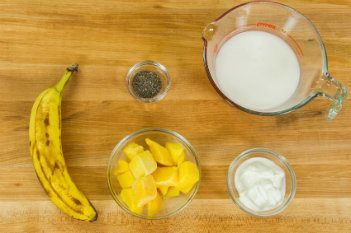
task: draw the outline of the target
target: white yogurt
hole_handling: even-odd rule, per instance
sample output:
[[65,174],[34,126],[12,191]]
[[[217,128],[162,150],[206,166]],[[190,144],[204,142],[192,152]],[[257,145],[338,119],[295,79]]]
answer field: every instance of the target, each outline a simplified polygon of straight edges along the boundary
[[264,211],[273,209],[283,202],[286,190],[285,189],[285,174],[282,168],[277,165],[272,161],[268,159],[260,157],[254,157],[243,162],[238,168],[235,174],[235,186],[239,194],[239,198],[240,202],[250,209],[256,211]]

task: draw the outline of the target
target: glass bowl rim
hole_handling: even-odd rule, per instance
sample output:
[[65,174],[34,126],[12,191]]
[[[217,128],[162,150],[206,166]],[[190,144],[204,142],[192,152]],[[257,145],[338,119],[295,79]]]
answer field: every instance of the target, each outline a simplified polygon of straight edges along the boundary
[[[259,147],[251,148],[244,151],[239,154],[231,163],[228,169],[227,174],[227,190],[231,198],[236,205],[243,211],[251,215],[258,217],[270,217],[276,215],[280,213],[287,208],[287,206],[291,203],[295,196],[296,192],[296,176],[295,172],[290,164],[286,158],[282,155],[270,149]],[[281,162],[284,166],[288,170],[291,181],[291,191],[288,198],[282,202],[279,206],[272,210],[275,211],[270,210],[260,213],[261,212],[256,212],[248,208],[241,203],[234,195],[234,191],[235,187],[232,186],[231,181],[232,173],[234,172],[234,168],[237,167],[238,162],[248,156],[254,153],[259,153],[268,154],[272,156]]]
[[[173,216],[180,212],[188,206],[192,201],[196,195],[198,191],[200,185],[201,179],[201,168],[197,153],[193,147],[187,139],[175,131],[161,128],[153,127],[155,128],[144,128],[127,135],[118,142],[112,151],[112,152],[108,161],[107,172],[107,180],[110,193],[113,198],[120,208],[121,208],[130,215],[144,219],[151,220],[158,220],[168,218]],[[154,217],[149,217],[145,215],[135,213],[131,211],[118,199],[117,194],[113,188],[110,179],[111,175],[112,162],[118,151],[122,149],[121,147],[128,141],[133,138],[144,133],[151,132],[151,131],[161,133],[167,134],[173,137],[175,137],[185,145],[190,150],[191,154],[194,158],[196,166],[198,167],[199,173],[199,180],[193,188],[192,187],[193,192],[187,199],[185,203],[179,207],[169,213],[165,215]]]
[[[167,94],[170,88],[171,84],[171,78],[168,71],[166,67],[160,63],[156,61],[148,60],[145,60],[138,62],[135,64],[129,69],[125,78],[125,82],[128,90],[131,95],[136,99],[144,103],[152,103],[157,102],[163,99]],[[143,98],[136,95],[133,91],[130,84],[130,81],[132,77],[133,72],[139,68],[144,66],[147,65],[155,67],[158,71],[162,73],[166,79],[166,83],[164,85],[165,87],[163,91],[159,93],[155,96],[151,98]]]

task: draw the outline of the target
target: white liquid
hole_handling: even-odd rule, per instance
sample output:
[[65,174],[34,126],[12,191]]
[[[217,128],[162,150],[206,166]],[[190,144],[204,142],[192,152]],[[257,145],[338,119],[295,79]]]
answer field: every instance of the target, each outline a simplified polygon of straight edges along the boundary
[[235,174],[235,186],[239,194],[239,200],[248,208],[255,211],[263,211],[272,209],[282,203],[285,195],[285,174],[283,170],[271,160],[260,157],[255,157],[247,160],[239,166]]
[[216,83],[221,90],[229,99],[243,107],[253,110],[261,111],[270,109],[279,106],[288,100],[294,93],[299,83],[300,69],[298,60],[292,48],[282,39],[272,34],[261,31],[247,31],[235,35],[227,40],[221,47],[217,55],[215,63]]

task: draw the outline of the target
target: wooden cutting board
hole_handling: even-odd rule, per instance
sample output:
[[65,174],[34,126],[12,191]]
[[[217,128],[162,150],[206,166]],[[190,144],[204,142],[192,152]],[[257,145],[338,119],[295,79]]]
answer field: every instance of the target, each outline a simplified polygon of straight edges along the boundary
[[[76,0],[45,1],[41,0],[1,0],[0,5],[0,116],[1,120],[0,141],[0,232],[231,232],[351,232],[351,104],[348,100],[341,114],[332,122],[326,122],[323,113],[329,103],[320,98],[303,108],[291,114],[278,117],[261,117],[250,115],[230,106],[219,97],[207,79],[202,60],[202,46],[201,34],[203,27],[228,9],[244,1],[218,0],[182,1]],[[107,161],[115,144],[126,135],[145,127],[161,127],[177,131],[188,139],[199,153],[203,176],[198,194],[189,207],[175,217],[158,221],[148,221],[133,217],[123,212],[112,199],[107,186],[106,173]],[[99,219],[93,223],[77,221],[62,214],[50,201],[37,180],[29,155],[28,142],[28,126],[30,110],[35,98],[40,92],[56,82],[68,64],[80,63],[80,71],[70,82],[64,94],[63,109],[63,148],[69,169],[78,186],[91,200],[99,212]],[[292,204],[280,215],[270,218],[254,218],[244,213],[235,206],[227,194],[225,179],[228,165],[243,150],[257,146],[271,148],[286,156],[296,171],[297,177],[297,194]],[[295,0],[282,2],[295,8],[310,18],[319,30],[324,40],[329,57],[330,73],[350,87],[351,61],[351,0]],[[144,105],[136,101],[128,94],[124,81],[127,70],[137,62],[145,59],[158,60],[168,68],[172,79],[172,86],[165,100],[153,105]]]

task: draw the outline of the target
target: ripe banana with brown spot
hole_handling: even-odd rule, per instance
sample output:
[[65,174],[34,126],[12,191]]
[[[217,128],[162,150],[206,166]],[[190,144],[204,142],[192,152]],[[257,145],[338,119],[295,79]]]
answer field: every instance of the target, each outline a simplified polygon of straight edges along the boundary
[[66,70],[60,81],[54,86],[43,91],[36,99],[32,108],[30,119],[29,133],[30,145],[30,151],[34,167],[39,180],[48,195],[58,208],[68,215],[79,220],[94,221],[97,219],[97,212],[89,201],[81,191],[76,186],[69,175],[65,161],[63,156],[61,140],[61,102],[63,89],[71,77],[74,72],[78,71],[78,65],[71,65]]

